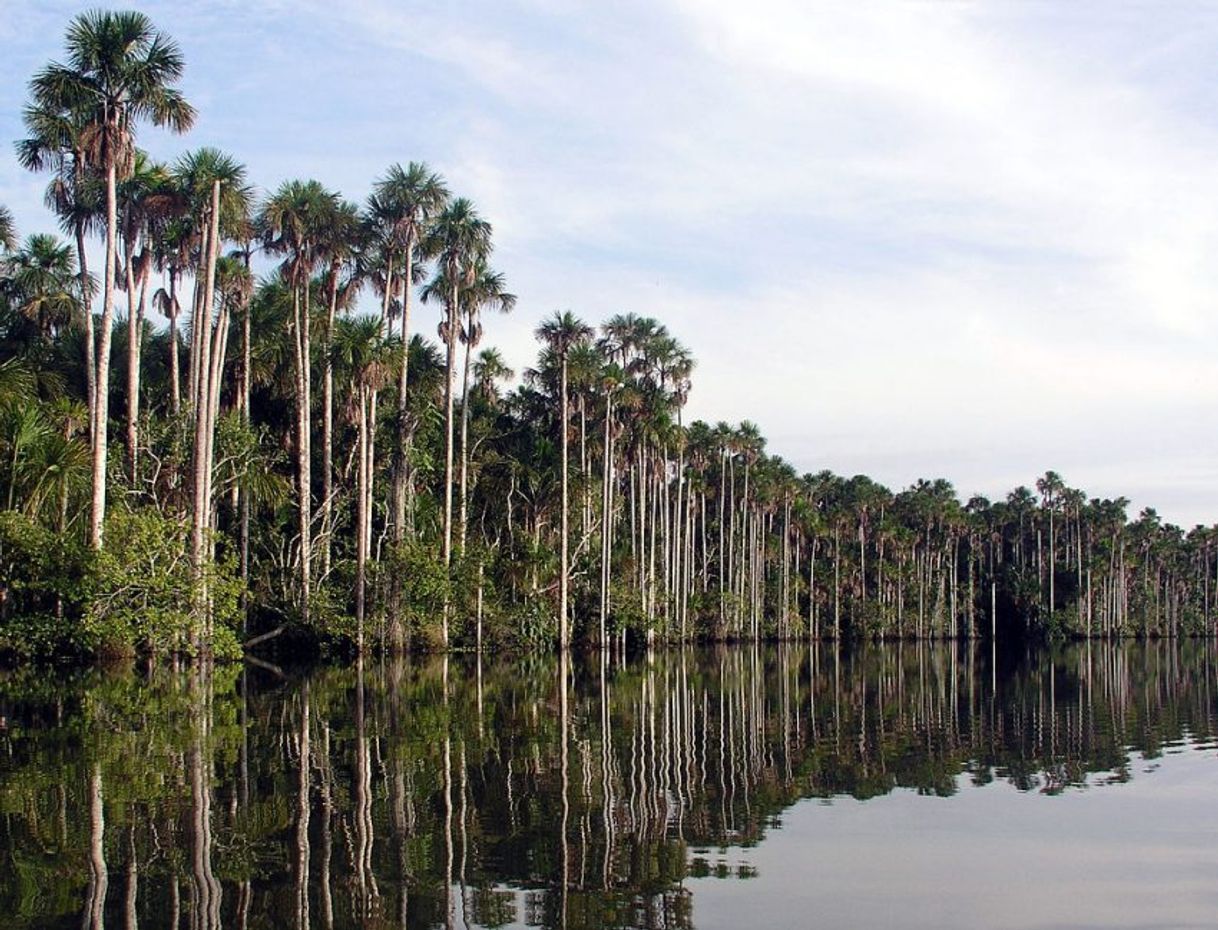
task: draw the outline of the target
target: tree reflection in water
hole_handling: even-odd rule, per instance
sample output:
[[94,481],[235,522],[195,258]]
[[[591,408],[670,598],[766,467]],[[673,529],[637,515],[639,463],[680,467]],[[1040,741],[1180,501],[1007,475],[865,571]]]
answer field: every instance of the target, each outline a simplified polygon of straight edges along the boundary
[[511,922],[567,927],[688,927],[694,922],[689,876],[750,876],[726,848],[755,844],[799,798],[872,797],[903,788],[941,797],[1000,779],[1023,791],[1058,793],[1071,786],[1131,778],[1134,753],[1154,756],[1173,743],[1212,744],[1215,730],[1214,643],[1185,641],[1063,648],[995,668],[989,648],[908,643],[854,648],[788,646],[657,653],[624,662],[607,655],[484,661],[437,658],[319,668],[281,679],[254,669],[89,673],[60,679],[27,671],[0,678],[0,851],[12,867],[0,871],[0,910],[18,926],[249,928],[293,922],[300,928],[502,926]]

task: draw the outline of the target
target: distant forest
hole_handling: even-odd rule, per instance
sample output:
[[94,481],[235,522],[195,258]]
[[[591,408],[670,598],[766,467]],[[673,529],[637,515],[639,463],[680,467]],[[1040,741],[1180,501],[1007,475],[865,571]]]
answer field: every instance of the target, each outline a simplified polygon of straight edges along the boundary
[[863,476],[803,474],[773,454],[754,425],[684,421],[695,360],[659,320],[624,312],[595,327],[565,311],[537,327],[538,359],[518,380],[483,331],[508,326],[516,298],[493,262],[493,226],[433,168],[416,162],[389,165],[360,204],[309,178],[260,194],[236,156],[204,146],[166,164],[136,144],[147,124],[187,133],[196,113],[177,87],[186,65],[177,44],[139,12],[86,12],[69,23],[62,58],[32,75],[16,158],[47,178],[48,231],[20,231],[0,205],[0,652],[11,658],[148,654],[230,657],[257,650],[515,648],[763,638],[1162,636],[1213,634],[1218,583],[1218,526],[1182,530],[1146,510],[1131,520],[1126,499],[1093,499],[1052,471],[1001,500],[961,499],[947,480],[923,481],[896,493]]

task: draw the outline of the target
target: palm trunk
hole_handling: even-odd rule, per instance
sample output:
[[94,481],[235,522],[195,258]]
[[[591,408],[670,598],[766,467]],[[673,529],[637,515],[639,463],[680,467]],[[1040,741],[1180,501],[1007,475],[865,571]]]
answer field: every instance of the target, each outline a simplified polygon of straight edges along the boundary
[[[444,497],[443,555],[446,568],[451,565],[452,549],[452,521],[454,426],[454,401],[453,380],[457,331],[460,311],[456,269],[451,270],[452,285],[447,312],[446,365],[445,386],[446,430]],[[449,642],[449,610],[446,604],[443,617],[442,637],[443,645],[447,649]]]
[[[364,558],[366,563],[371,553],[372,531],[374,518],[375,460],[375,440],[377,428],[378,406],[378,391],[374,388],[369,390],[368,401],[368,416],[365,471],[366,477],[365,502],[365,519],[363,531]],[[382,628],[381,644],[384,648],[384,628]]]
[[461,457],[459,482],[460,492],[459,531],[458,535],[459,551],[464,553],[467,531],[469,490],[468,474],[469,462],[468,432],[469,420],[469,380],[471,363],[473,328],[473,322],[471,318],[470,333],[465,346],[462,391],[461,432]]
[[323,450],[322,529],[323,537],[322,560],[322,574],[328,576],[331,566],[333,519],[333,361],[329,350],[332,342],[337,303],[338,283],[338,269],[332,267],[323,359],[323,431],[322,440]]
[[359,436],[358,440],[356,553],[357,557],[356,586],[357,650],[362,655],[364,648],[364,637],[367,547],[368,501],[368,409],[369,405],[368,390],[363,384],[358,387],[358,422]]
[[[307,388],[308,370],[308,329],[307,308],[302,314],[300,271],[296,268],[293,292],[293,341],[296,401],[298,521],[300,553],[299,575],[302,621],[308,623],[311,588],[310,539],[311,511],[310,489],[311,482],[308,440],[310,414]],[[303,286],[308,287],[307,278]]]
[[[78,220],[74,225],[78,262],[81,300],[84,311],[85,339],[85,359],[87,390],[87,405],[89,417],[89,432],[92,437],[96,415],[96,337],[91,299],[87,297],[90,285],[84,229],[84,224]],[[80,182],[78,170],[78,186]]]
[[[247,299],[244,309],[243,320],[241,406],[244,424],[248,429],[251,425],[251,321],[250,304]],[[243,584],[243,590],[248,591],[251,504],[249,489],[247,485],[241,488],[240,505],[240,574]],[[248,614],[248,594],[243,594],[243,605],[246,609],[243,613],[243,635],[245,632],[245,618]],[[249,256],[248,250],[246,256],[247,272]]]
[[177,267],[170,266],[169,275],[169,321],[171,408],[176,417],[180,412],[181,386],[178,323],[178,302],[176,297]]
[[102,321],[96,364],[96,397],[92,419],[91,466],[92,487],[90,521],[90,544],[94,550],[102,549],[107,494],[108,412],[110,361],[114,309],[115,261],[117,223],[116,166],[110,158],[106,176],[106,238]]
[[[195,328],[201,339],[192,350],[197,358],[199,375],[192,403],[195,420],[193,459],[193,488],[191,561],[196,587],[197,603],[195,608],[204,627],[195,627],[194,645],[197,652],[210,646],[205,640],[207,633],[207,593],[204,587],[204,568],[208,560],[205,553],[211,506],[210,495],[211,444],[214,425],[212,406],[213,382],[218,382],[220,373],[213,361],[211,338],[211,310],[214,299],[214,284],[218,247],[219,202],[220,182],[216,181],[213,186],[206,243],[203,300],[197,308]],[[217,343],[224,334],[217,329]],[[224,313],[219,324],[223,325]]]
[[612,395],[607,393],[604,432],[602,482],[602,537],[601,570],[600,629],[599,647],[604,650],[607,644],[607,617],[609,606],[609,589],[612,535],[610,522],[612,501],[611,466],[611,439]]
[[137,473],[139,360],[141,319],[137,307],[138,302],[136,277],[133,270],[134,243],[125,243],[124,253],[124,271],[128,305],[126,403],[126,427],[127,461],[129,480],[134,488]]
[[397,450],[394,473],[393,498],[394,515],[393,522],[393,541],[401,542],[405,534],[407,507],[407,487],[409,475],[409,434],[407,418],[409,351],[409,329],[410,303],[413,274],[413,245],[408,242],[405,254],[401,331],[401,363],[399,372]]
[[568,413],[568,368],[566,352],[564,351],[561,367],[561,412],[559,429],[561,434],[561,529],[560,552],[560,650],[566,651],[570,641],[568,626],[569,546],[568,529],[569,480],[568,471],[569,460]]

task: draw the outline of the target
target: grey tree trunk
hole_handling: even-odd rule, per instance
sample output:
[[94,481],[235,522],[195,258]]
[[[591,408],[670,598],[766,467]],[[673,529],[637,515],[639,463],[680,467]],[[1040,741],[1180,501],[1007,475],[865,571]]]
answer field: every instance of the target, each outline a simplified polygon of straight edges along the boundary
[[333,339],[333,331],[336,313],[338,285],[338,269],[332,267],[325,339],[325,349],[323,353],[323,418],[322,453],[323,457],[322,520],[323,543],[322,554],[322,575],[328,575],[331,565],[333,518],[333,364],[329,348]]
[[469,381],[474,328],[471,321],[470,338],[466,340],[463,367],[461,426],[461,457],[459,483],[460,489],[459,529],[458,538],[459,551],[464,552],[467,532],[469,492],[469,481],[468,477],[469,461],[468,429],[469,423]]
[[559,429],[561,433],[561,497],[560,584],[560,650],[566,651],[570,642],[568,623],[569,549],[568,513],[569,499],[568,373],[567,356],[564,350],[561,367],[561,412]]
[[409,477],[409,433],[407,421],[408,378],[409,360],[409,327],[411,294],[413,271],[413,244],[408,242],[405,259],[401,330],[401,362],[399,374],[397,450],[393,480],[393,542],[401,542],[405,535],[408,493],[407,488]]
[[91,469],[92,489],[90,519],[90,544],[94,550],[102,549],[107,496],[108,407],[110,364],[114,308],[115,258],[117,227],[116,168],[111,158],[106,177],[106,238],[102,320],[96,363],[96,399],[92,416]]
[[365,614],[367,546],[368,535],[366,530],[369,519],[368,506],[368,447],[369,443],[368,428],[368,416],[369,400],[367,387],[361,385],[358,389],[358,431],[357,501],[356,552],[357,557],[356,588],[357,650],[362,656],[364,648],[364,636]]

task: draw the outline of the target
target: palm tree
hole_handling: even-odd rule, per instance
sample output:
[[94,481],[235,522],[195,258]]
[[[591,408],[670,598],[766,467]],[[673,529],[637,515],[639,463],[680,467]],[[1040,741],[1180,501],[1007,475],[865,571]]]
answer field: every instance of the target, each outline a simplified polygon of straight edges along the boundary
[[359,265],[365,237],[358,206],[345,201],[337,204],[330,221],[323,230],[318,255],[326,264],[326,285],[328,296],[326,324],[322,337],[323,383],[322,489],[323,576],[329,573],[333,516],[333,402],[334,383],[333,358],[330,347],[333,338],[336,313],[340,306],[347,307],[353,303],[361,282]]
[[[445,282],[442,295],[439,287],[433,287],[429,293],[444,300],[445,318],[438,329],[446,347],[445,413],[446,447],[444,487],[443,555],[446,566],[451,564],[454,418],[453,376],[461,308],[459,289],[463,283],[472,282],[477,259],[486,257],[490,253],[492,225],[480,216],[470,200],[460,197],[450,203],[435,219],[424,242],[423,252],[437,259],[439,266],[437,281]],[[444,645],[448,643],[447,614],[443,629]]]
[[52,63],[34,76],[30,86],[35,108],[61,114],[81,114],[87,127],[88,159],[106,178],[106,244],[101,327],[96,357],[96,393],[92,437],[92,499],[89,541],[94,548],[102,547],[106,500],[106,477],[110,351],[114,310],[115,263],[118,234],[117,195],[119,177],[128,174],[134,157],[134,130],[143,120],[184,133],[193,123],[195,112],[174,86],[184,71],[182,56],[175,42],[156,30],[147,16],[133,12],[91,11],[73,18],[66,35],[67,64]]
[[1049,533],[1048,590],[1047,612],[1050,618],[1056,609],[1055,586],[1056,562],[1056,551],[1055,516],[1066,488],[1061,476],[1056,472],[1051,470],[1036,482],[1036,489],[1041,495],[1042,508],[1047,512]]
[[348,377],[358,430],[357,462],[356,587],[357,649],[362,653],[364,645],[366,574],[371,542],[371,496],[369,492],[371,473],[371,438],[369,428],[372,395],[390,381],[396,344],[384,336],[379,318],[372,315],[337,320],[331,348],[335,363]]
[[243,262],[220,256],[221,240],[226,234],[248,237],[250,196],[244,167],[231,157],[210,147],[183,156],[174,167],[177,195],[182,201],[198,250],[190,348],[189,391],[194,430],[192,465],[192,563],[200,588],[203,626],[196,645],[203,646],[210,640],[210,611],[202,583],[205,564],[211,561],[209,537],[212,526],[215,435],[232,312],[245,310],[252,292],[251,278]]
[[290,181],[284,183],[264,204],[258,220],[258,226],[265,249],[270,253],[286,256],[280,272],[292,291],[292,323],[296,408],[296,442],[299,516],[301,617],[308,622],[311,591],[311,453],[310,432],[311,396],[310,282],[325,232],[338,207],[339,197],[315,181]]
[[560,626],[559,647],[565,651],[569,645],[568,612],[569,560],[569,443],[568,360],[573,348],[592,339],[594,332],[592,328],[569,312],[556,312],[536,329],[536,336],[560,362],[560,408],[558,424],[561,446],[560,592],[559,611]]
[[182,201],[167,168],[155,163],[143,151],[136,151],[131,174],[120,183],[119,194],[120,209],[119,224],[123,256],[124,279],[121,284],[127,295],[128,313],[127,340],[126,435],[129,476],[134,485],[137,477],[138,451],[138,423],[142,340],[148,281],[153,265],[151,244],[156,228],[165,224],[180,208]]
[[157,311],[168,320],[167,337],[169,353],[169,379],[170,409],[175,416],[180,412],[181,401],[180,346],[181,340],[177,325],[183,309],[177,292],[178,279],[189,264],[191,248],[192,230],[188,220],[180,218],[156,231],[152,244],[154,260],[157,270],[163,272],[167,280],[168,287],[159,287],[153,296],[153,304]]
[[[173,166],[172,172],[178,219],[173,225],[172,235],[178,238],[170,244],[178,249],[179,271],[193,262],[195,286],[191,318],[190,359],[187,395],[193,398],[197,392],[202,372],[204,333],[201,327],[211,319],[208,313],[197,313],[206,288],[212,285],[209,265],[219,258],[221,239],[247,241],[252,235],[250,214],[253,194],[247,180],[246,168],[232,156],[212,147],[205,147],[182,155]],[[212,232],[213,222],[215,226],[214,243]]]
[[61,535],[67,530],[69,519],[69,500],[72,495],[87,488],[89,477],[89,447],[77,434],[87,420],[87,411],[81,408],[79,403],[67,397],[60,397],[52,400],[47,413],[54,429],[44,444],[39,468],[40,476],[36,490],[31,496],[31,508],[37,510],[51,502],[55,503],[55,527]]
[[399,374],[397,441],[394,463],[392,498],[393,540],[399,543],[403,537],[406,519],[408,466],[408,440],[407,394],[410,337],[409,333],[411,288],[416,284],[416,262],[420,245],[431,221],[443,210],[448,201],[449,193],[443,178],[422,163],[410,162],[405,167],[395,163],[375,182],[368,203],[368,214],[381,239],[386,253],[386,308],[389,294],[393,292],[392,279],[394,266],[401,269],[402,290],[401,319],[399,335],[401,356]]
[[83,353],[85,364],[89,428],[92,432],[96,395],[96,344],[93,314],[90,305],[95,290],[89,272],[86,236],[103,223],[104,195],[92,161],[94,132],[91,113],[87,107],[69,107],[60,103],[35,101],[25,108],[22,118],[30,135],[16,143],[18,159],[24,168],[33,171],[52,170],[53,176],[46,193],[45,203],[59,218],[63,229],[73,235],[77,252],[80,303],[85,307]]
[[488,268],[484,258],[479,258],[472,270],[472,280],[459,292],[464,317],[459,339],[465,346],[462,392],[460,493],[459,532],[458,536],[460,547],[464,549],[468,520],[469,486],[468,474],[469,466],[469,385],[472,351],[480,343],[483,330],[480,317],[483,308],[492,308],[506,314],[514,308],[517,297],[505,291],[505,276]]
[[28,237],[22,247],[8,256],[5,287],[17,312],[35,326],[44,340],[52,340],[60,330],[74,321],[81,312],[76,265],[71,247],[49,234],[35,234]]
[[16,247],[17,237],[15,221],[11,212],[6,206],[0,204],[0,251],[11,251]]
[[617,363],[610,362],[603,367],[600,379],[600,388],[604,398],[604,413],[602,451],[601,559],[599,627],[599,646],[603,649],[608,646],[607,621],[610,606],[610,583],[612,566],[615,471],[614,445],[616,433],[615,429],[614,400],[625,381],[625,373]]
[[499,382],[510,380],[515,377],[515,372],[507,365],[506,361],[498,349],[492,347],[481,350],[474,364],[473,369],[475,381],[474,390],[484,401],[493,407],[498,407],[502,400]]

